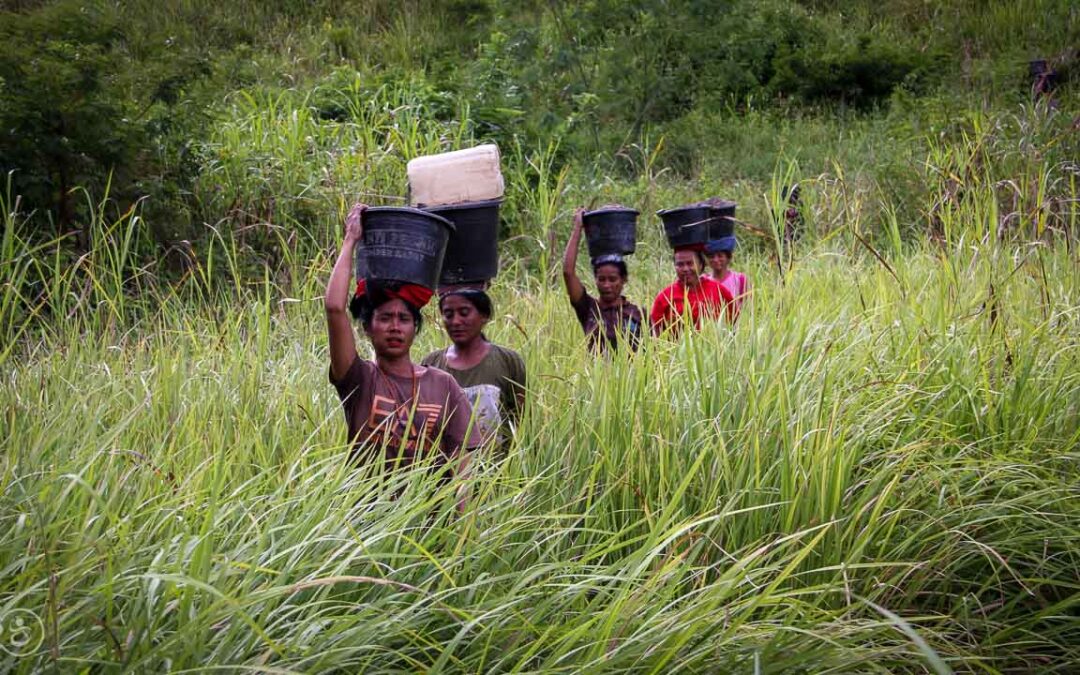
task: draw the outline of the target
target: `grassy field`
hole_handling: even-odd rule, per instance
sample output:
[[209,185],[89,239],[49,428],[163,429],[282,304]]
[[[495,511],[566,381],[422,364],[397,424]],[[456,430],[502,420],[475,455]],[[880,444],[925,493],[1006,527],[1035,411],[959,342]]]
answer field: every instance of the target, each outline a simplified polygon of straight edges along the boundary
[[[484,461],[470,483],[474,498],[462,517],[422,474],[373,477],[348,470],[342,415],[326,376],[328,359],[320,299],[335,241],[318,254],[258,282],[233,285],[235,240],[220,239],[183,281],[165,284],[147,270],[133,274],[123,256],[139,216],[101,217],[97,253],[75,265],[26,249],[11,215],[4,236],[4,379],[0,385],[1,607],[30,609],[41,618],[40,644],[28,655],[0,659],[4,671],[176,671],[210,665],[256,671],[721,671],[1069,671],[1080,661],[1080,513],[1076,478],[1080,454],[1080,272],[1074,244],[1057,235],[1030,241],[970,236],[989,204],[968,200],[953,215],[966,234],[872,253],[849,222],[833,236],[802,243],[779,258],[762,244],[736,262],[756,283],[754,299],[736,329],[715,327],[677,342],[650,342],[633,360],[589,358],[556,277],[511,259],[494,292],[498,309],[490,337],[524,353],[530,374],[529,411],[507,462]],[[629,295],[643,304],[672,274],[651,219],[633,264]],[[52,280],[33,317],[26,318],[17,288],[32,277]],[[446,343],[432,311],[415,353]],[[554,194],[552,214],[565,221],[573,194]],[[515,198],[540,205],[547,198],[534,191]],[[400,481],[407,484],[401,500],[387,498]],[[835,198],[822,186],[817,210]]]
[[[503,259],[490,338],[524,354],[530,379],[528,411],[506,462],[484,457],[470,483],[473,498],[463,516],[423,473],[371,476],[346,467],[345,425],[331,385],[321,297],[351,199],[397,203],[408,158],[475,142],[468,122],[434,119],[407,86],[369,91],[358,81],[335,92],[347,121],[318,120],[306,93],[232,95],[201,149],[202,171],[180,214],[207,235],[147,265],[143,208],[120,209],[105,195],[79,193],[89,212],[87,253],[35,232],[12,190],[4,192],[0,272],[0,622],[24,609],[39,618],[27,649],[0,651],[2,672],[150,672],[207,668],[275,672],[365,671],[1070,672],[1080,665],[1080,273],[1076,166],[1055,160],[1077,145],[1069,116],[1034,105],[1006,113],[971,110],[898,155],[885,117],[856,122],[866,147],[850,150],[841,123],[794,122],[776,132],[772,119],[747,112],[739,130],[794,151],[764,179],[739,179],[705,166],[688,179],[658,164],[664,136],[621,155],[633,172],[557,162],[558,144],[503,147],[507,182]],[[651,340],[632,360],[589,357],[555,268],[575,205],[620,200],[645,212],[628,295],[643,305],[674,276],[652,210],[715,194],[739,200],[743,243],[734,266],[753,279],[755,293],[737,328],[717,326],[675,342]],[[796,180],[804,186],[806,230],[790,248],[780,241],[781,188]],[[447,343],[432,310],[413,356]],[[812,126],[816,155],[799,157],[797,141]]]

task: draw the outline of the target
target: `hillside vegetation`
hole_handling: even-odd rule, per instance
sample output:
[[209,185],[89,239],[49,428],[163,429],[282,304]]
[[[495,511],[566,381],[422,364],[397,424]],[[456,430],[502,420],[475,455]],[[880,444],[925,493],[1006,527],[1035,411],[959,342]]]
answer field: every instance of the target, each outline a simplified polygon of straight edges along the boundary
[[[215,668],[262,672],[1074,672],[1080,662],[1080,339],[1078,9],[1068,1],[693,2],[304,1],[18,2],[0,13],[0,160],[7,174],[0,202],[0,626],[20,609],[33,614],[27,646],[0,639],[2,672],[152,672]],[[464,514],[454,508],[455,481],[440,487],[422,470],[379,476],[350,466],[340,405],[330,383],[322,297],[350,203],[401,204],[410,157],[498,141],[507,185],[490,338],[526,357],[529,407],[505,459],[478,457]],[[755,291],[737,324],[646,343],[632,359],[589,356],[556,270],[574,206],[621,202],[643,211],[626,294],[643,305],[674,276],[654,210],[713,195],[737,200],[740,243],[733,266],[751,276]],[[1047,57],[1059,73],[1051,96],[1033,95],[1028,60]],[[800,184],[799,231],[785,238],[786,187]],[[432,311],[412,355],[447,344]]]

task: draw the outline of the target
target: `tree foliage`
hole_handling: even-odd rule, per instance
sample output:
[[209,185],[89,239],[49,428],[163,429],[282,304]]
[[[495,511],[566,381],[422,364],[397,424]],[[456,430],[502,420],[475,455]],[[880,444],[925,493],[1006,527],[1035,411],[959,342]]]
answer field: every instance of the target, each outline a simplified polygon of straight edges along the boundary
[[109,55],[119,35],[117,20],[103,5],[88,3],[60,3],[26,14],[5,13],[0,22],[0,39],[6,46],[0,53],[0,166],[15,173],[15,186],[31,204],[51,207],[62,228],[73,224],[76,205],[71,190],[77,186],[99,186],[113,168],[128,161],[134,152],[139,135],[137,126],[130,121],[125,100],[115,92],[116,62]]
[[722,141],[743,147],[743,168],[753,163],[757,177],[774,163],[744,149],[776,135],[761,128],[754,139],[732,138],[731,123],[765,112],[780,120],[806,115],[835,120],[851,115],[883,117],[917,99],[988,92],[1011,105],[1029,95],[1026,60],[1039,57],[1056,58],[1064,74],[1080,40],[1080,15],[1068,0],[977,1],[863,0],[391,0],[345,3],[334,0],[188,0],[162,3],[158,0],[11,0],[0,17],[0,170],[14,171],[14,190],[39,219],[56,221],[64,232],[77,224],[79,204],[70,191],[80,185],[99,195],[106,182],[122,208],[141,198],[159,244],[183,237],[190,223],[223,217],[197,201],[214,166],[214,129],[227,122],[237,96],[299,94],[323,125],[358,122],[350,106],[352,82],[412,90],[439,122],[461,117],[477,137],[530,148],[551,147],[555,164],[595,162],[604,170],[633,164],[611,160],[664,137],[663,152],[651,161],[691,174]]

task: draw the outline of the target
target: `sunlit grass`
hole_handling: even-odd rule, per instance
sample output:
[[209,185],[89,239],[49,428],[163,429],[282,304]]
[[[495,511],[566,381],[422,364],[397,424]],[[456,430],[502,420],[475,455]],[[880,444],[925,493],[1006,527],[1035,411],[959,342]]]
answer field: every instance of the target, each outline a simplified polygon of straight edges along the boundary
[[[423,125],[405,107],[394,113],[358,96],[352,103],[369,106],[370,123],[331,129],[275,100],[237,101],[237,119],[220,130],[222,164],[203,187],[221,186],[221,202],[203,202],[215,219],[192,264],[174,278],[131,255],[142,232],[140,211],[113,213],[106,199],[94,203],[88,255],[29,237],[11,192],[4,197],[0,306],[0,532],[0,609],[29,608],[43,619],[46,635],[32,656],[1,661],[5,670],[162,671],[215,665],[281,671],[803,671],[1069,671],[1078,662],[1080,391],[1080,274],[1075,247],[1075,192],[1062,168],[1017,164],[1027,186],[1013,216],[1001,212],[993,187],[1003,177],[964,171],[972,153],[942,148],[927,161],[942,174],[963,174],[969,193],[937,209],[940,237],[905,241],[894,208],[842,167],[807,184],[807,232],[787,246],[775,214],[795,166],[784,165],[747,210],[756,214],[735,263],[754,280],[754,296],[737,327],[715,326],[679,341],[650,341],[632,359],[590,357],[553,269],[569,209],[596,194],[652,207],[694,196],[696,187],[654,172],[646,147],[638,182],[586,181],[552,162],[557,146],[508,151],[508,217],[533,234],[506,243],[489,336],[526,356],[530,385],[528,411],[506,462],[480,459],[465,514],[421,472],[375,477],[346,466],[345,424],[330,384],[321,295],[337,243],[340,211],[356,195],[390,193],[401,181],[405,157],[467,141]],[[627,295],[645,305],[672,274],[655,222],[646,215]],[[244,238],[257,230],[278,243],[278,259],[254,264]],[[433,311],[413,355],[445,344]],[[258,205],[250,218],[228,211],[235,200]],[[265,209],[275,194],[282,218]]]
[[[345,467],[344,425],[326,374],[326,350],[318,299],[326,261],[286,300],[271,285],[244,289],[225,307],[174,288],[130,330],[110,329],[113,305],[82,313],[37,339],[22,339],[3,382],[4,602],[49,616],[47,639],[34,657],[11,663],[17,670],[97,664],[151,670],[221,663],[302,670],[447,668],[457,670],[708,669],[819,669],[1061,667],[1075,658],[1078,544],[1076,488],[1080,359],[1076,261],[1061,247],[1020,249],[990,244],[943,251],[914,247],[896,265],[898,280],[873,258],[824,246],[802,256],[782,284],[765,260],[744,261],[758,284],[752,306],[735,331],[720,326],[678,343],[653,342],[632,360],[586,357],[561,289],[495,288],[500,312],[490,336],[524,352],[531,372],[530,411],[507,463],[484,462],[472,485],[474,500],[462,518],[416,474],[401,500]],[[640,301],[664,280],[662,265],[641,264],[630,290]],[[432,324],[415,349],[419,353],[443,340]]]

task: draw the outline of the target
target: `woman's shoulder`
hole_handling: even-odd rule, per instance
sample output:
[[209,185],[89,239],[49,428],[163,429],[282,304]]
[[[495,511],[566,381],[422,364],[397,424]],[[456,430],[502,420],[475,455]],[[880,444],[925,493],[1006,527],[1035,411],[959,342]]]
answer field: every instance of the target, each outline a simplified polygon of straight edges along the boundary
[[350,366],[340,378],[335,379],[332,370],[329,371],[329,378],[331,383],[339,387],[352,386],[357,385],[366,380],[370,380],[373,375],[375,370],[375,366],[373,362],[362,358],[358,353],[354,358]]
[[571,306],[576,310],[584,309],[585,310],[591,309],[593,305],[597,304],[597,300],[591,295],[589,293],[587,289],[583,289],[580,297],[576,302],[572,300],[570,302]]
[[499,360],[516,364],[524,364],[524,361],[521,355],[516,351],[507,347],[493,343],[491,343],[491,354],[496,356]]
[[723,282],[719,281],[712,277],[702,277],[700,282],[703,290],[708,295],[718,296],[723,299],[729,301],[733,298],[732,292]]
[[417,367],[421,372],[418,373],[418,378],[422,381],[430,384],[439,385],[452,385],[457,388],[459,385],[453,376],[435,364],[424,364]]
[[445,348],[435,350],[429,353],[422,358],[420,364],[421,365],[426,367],[433,366],[437,368],[443,368],[446,363],[446,355],[449,347],[443,347]]

